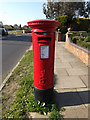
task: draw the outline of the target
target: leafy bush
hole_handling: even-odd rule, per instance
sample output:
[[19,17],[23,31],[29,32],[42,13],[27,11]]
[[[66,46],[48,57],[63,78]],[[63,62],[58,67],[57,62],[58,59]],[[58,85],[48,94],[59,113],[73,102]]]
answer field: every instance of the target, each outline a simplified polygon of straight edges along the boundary
[[90,36],[87,36],[84,41],[89,42],[90,42]]
[[90,36],[84,37],[75,36],[72,38],[72,42],[76,44],[81,46],[82,47],[86,47],[84,48],[90,49],[90,42],[89,44],[90,40]]
[[82,41],[84,41],[85,37],[80,37],[79,39]]
[[35,97],[31,98],[29,99],[31,100],[26,101],[27,103],[27,111],[30,112],[37,112],[44,115],[47,115],[47,113],[53,111],[53,110],[58,111],[57,106],[55,103],[46,104],[45,102],[40,103],[42,102],[38,101],[37,101],[33,98]]
[[77,44],[81,46],[82,47],[86,47],[84,48],[90,49],[90,44],[85,41],[83,41],[79,39],[78,41],[77,39]]
[[51,120],[59,120],[63,117],[59,114],[59,112],[55,110],[53,111],[52,111],[49,117]]
[[72,38],[72,42],[76,44],[76,42],[79,38],[79,36],[75,36]]

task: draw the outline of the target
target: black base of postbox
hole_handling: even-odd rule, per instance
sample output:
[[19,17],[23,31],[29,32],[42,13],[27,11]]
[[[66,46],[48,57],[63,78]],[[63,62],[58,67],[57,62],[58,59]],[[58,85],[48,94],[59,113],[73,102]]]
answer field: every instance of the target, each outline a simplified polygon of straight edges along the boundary
[[48,103],[52,102],[53,97],[54,95],[53,88],[48,89],[44,90],[39,89],[34,86],[34,95],[36,100],[38,100],[42,102]]

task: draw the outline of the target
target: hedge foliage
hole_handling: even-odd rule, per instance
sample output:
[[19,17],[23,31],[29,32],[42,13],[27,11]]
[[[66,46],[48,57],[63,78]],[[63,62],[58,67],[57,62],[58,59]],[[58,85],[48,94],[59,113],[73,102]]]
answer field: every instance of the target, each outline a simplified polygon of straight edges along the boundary
[[72,31],[83,31],[90,32],[90,19],[86,18],[74,18],[70,20],[68,16],[66,15],[64,16],[60,16],[55,19],[56,20],[60,22],[60,24],[58,28],[59,30],[60,28],[61,33],[64,34],[66,33],[68,28],[70,27]]
[[84,47],[88,49],[90,49],[90,36],[84,37],[75,36],[72,38],[72,42],[82,47]]

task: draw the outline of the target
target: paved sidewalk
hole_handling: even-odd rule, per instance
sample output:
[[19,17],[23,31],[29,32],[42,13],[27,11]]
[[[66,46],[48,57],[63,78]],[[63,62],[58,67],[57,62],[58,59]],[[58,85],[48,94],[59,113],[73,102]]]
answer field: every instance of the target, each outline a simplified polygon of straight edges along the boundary
[[90,92],[90,90],[88,93],[88,67],[78,58],[71,53],[66,50],[68,49],[65,49],[65,42],[56,42],[55,49],[55,66],[54,70],[55,82],[55,87],[54,87],[56,91],[56,99],[59,104],[59,107],[64,107],[66,109],[65,112],[62,112],[63,117],[66,118],[88,118],[88,102],[90,105],[90,101],[88,101],[88,95]]
[[[56,92],[56,99],[58,103],[58,107],[64,107],[66,110],[60,114],[64,115],[63,116],[63,118],[67,118],[67,120],[70,120],[70,118],[75,118],[72,120],[80,120],[77,118],[87,118],[82,120],[86,120],[88,117],[88,103],[90,104],[90,99],[88,102],[88,94],[90,91],[88,92],[88,69],[90,69],[75,56],[71,53],[66,50],[68,49],[65,49],[65,42],[56,42],[55,45],[55,60],[54,77],[54,81],[55,83],[54,88]],[[47,117],[48,119],[48,116],[40,115],[39,113],[31,112],[29,114],[28,112],[28,117],[36,120],[43,119],[41,120],[46,120]]]

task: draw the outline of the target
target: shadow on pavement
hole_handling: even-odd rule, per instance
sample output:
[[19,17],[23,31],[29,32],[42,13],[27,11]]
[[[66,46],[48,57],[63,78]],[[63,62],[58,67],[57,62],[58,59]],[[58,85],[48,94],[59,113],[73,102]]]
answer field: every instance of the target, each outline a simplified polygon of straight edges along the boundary
[[57,81],[57,76],[54,72],[54,87],[56,85]]
[[85,104],[90,104],[90,99],[88,99],[89,94],[90,96],[90,91],[85,91],[71,92],[67,92],[59,93],[55,91],[55,96],[57,103],[58,101],[58,106],[59,108],[67,106],[75,106]]
[[[72,91],[72,90],[69,92],[59,92],[55,91],[55,98],[58,104],[58,106],[59,108],[69,106],[76,106],[84,104],[90,104],[90,99],[89,98],[90,94],[90,90],[86,91],[82,90],[84,91]],[[57,76],[58,75],[54,74],[54,87],[56,85],[57,81]]]

